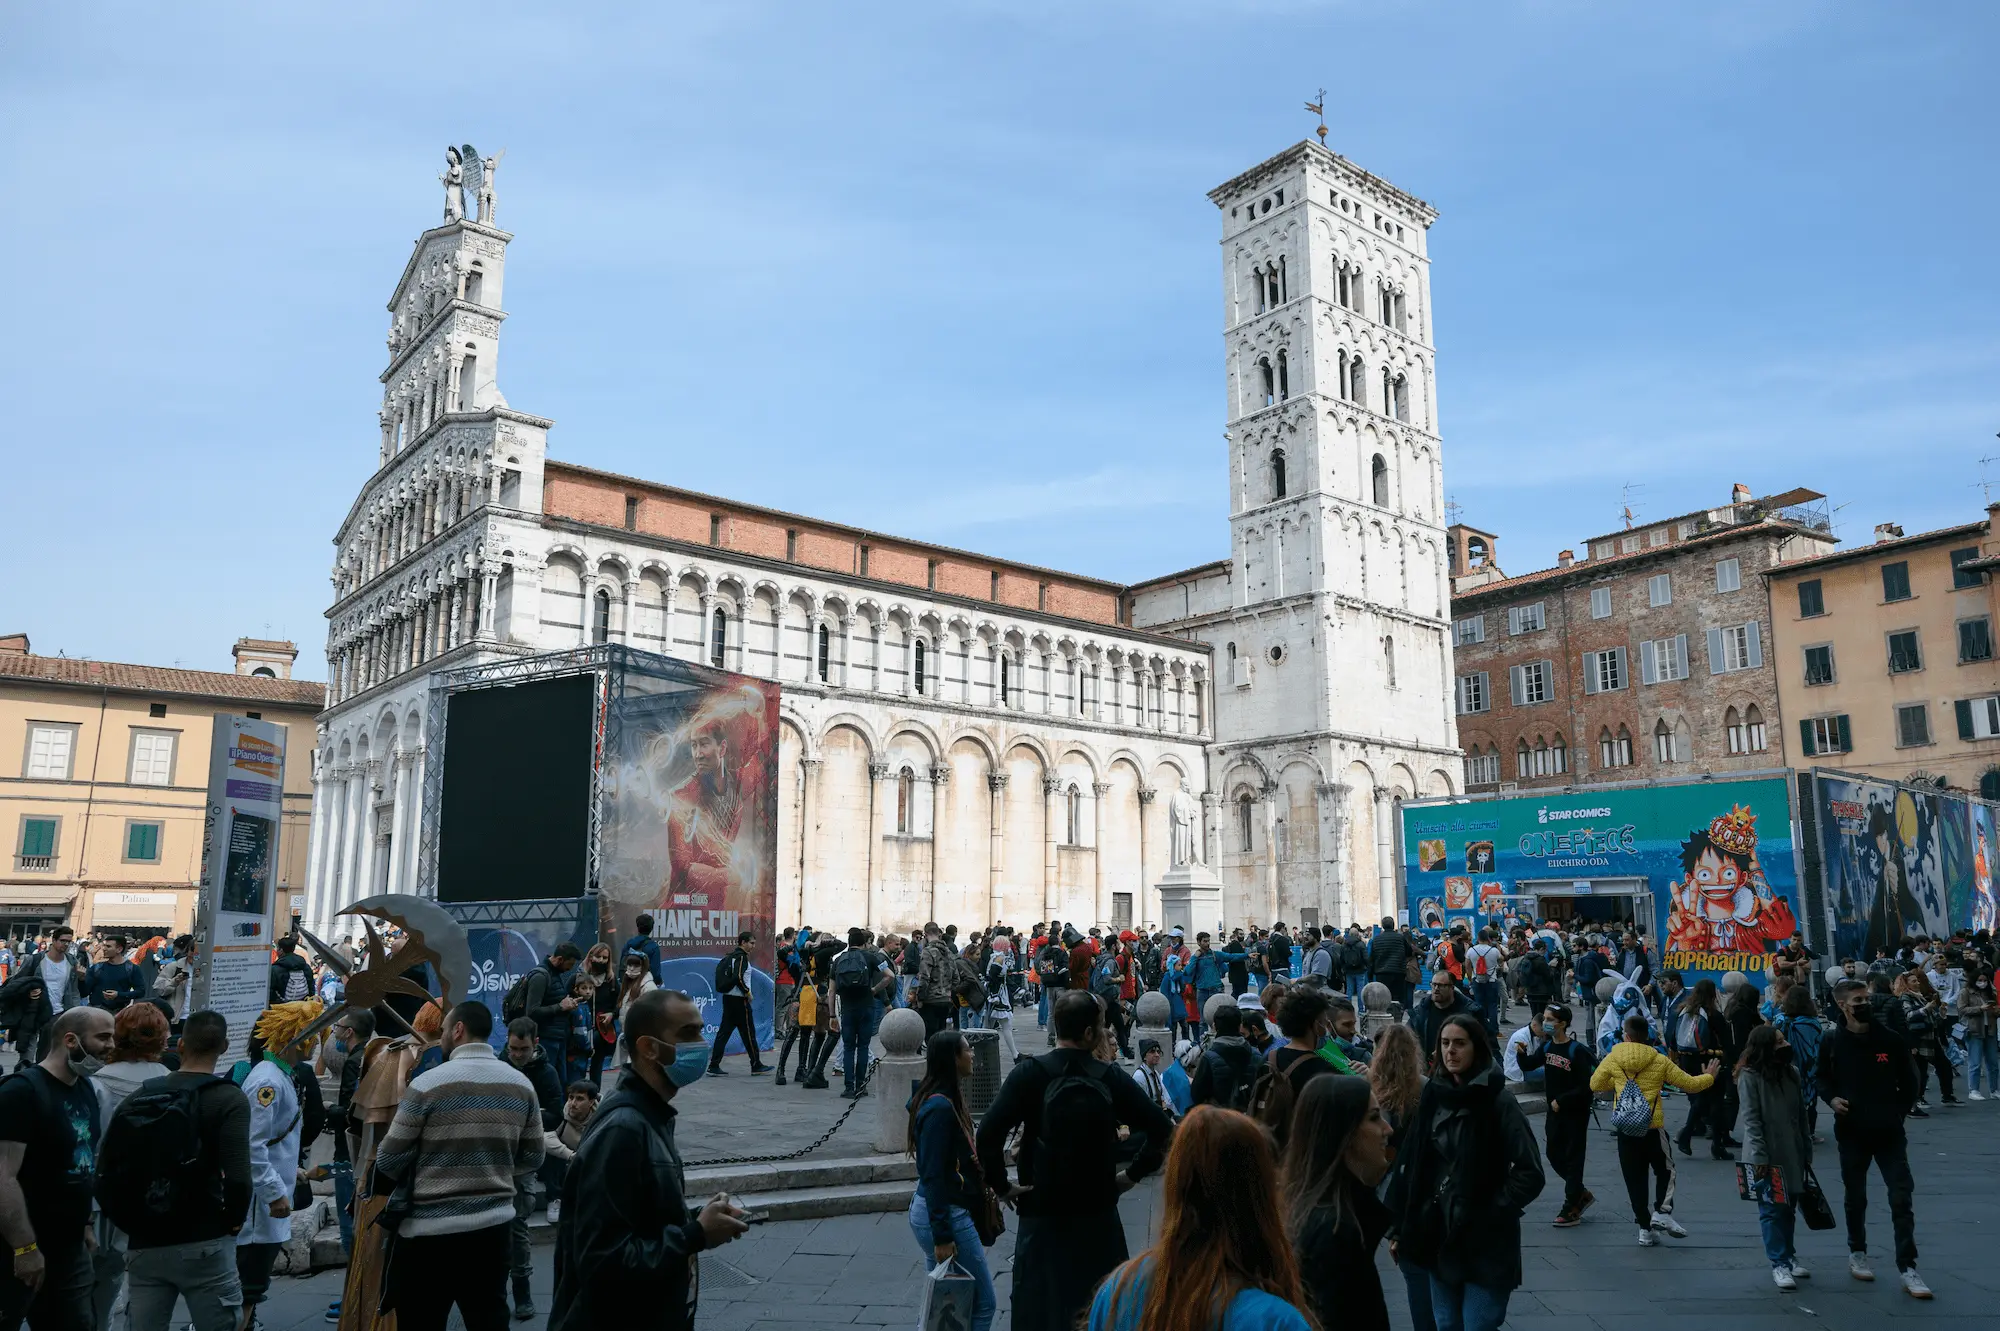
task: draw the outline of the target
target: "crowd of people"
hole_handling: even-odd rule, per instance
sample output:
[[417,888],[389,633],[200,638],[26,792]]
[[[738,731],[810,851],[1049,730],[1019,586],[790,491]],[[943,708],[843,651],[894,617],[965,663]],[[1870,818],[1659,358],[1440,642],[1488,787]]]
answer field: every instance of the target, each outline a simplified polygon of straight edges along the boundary
[[[1399,1299],[1420,1331],[1499,1327],[1523,1278],[1521,1217],[1554,1174],[1564,1189],[1554,1225],[1580,1225],[1597,1200],[1584,1182],[1593,1119],[1607,1120],[1639,1245],[1680,1237],[1676,1156],[1740,1157],[1776,1286],[1798,1289],[1797,1217],[1832,1219],[1813,1167],[1830,1126],[1853,1280],[1875,1280],[1866,1236],[1870,1170],[1886,1184],[1897,1281],[1921,1299],[1906,1120],[1929,1115],[1929,1075],[1947,1106],[1994,1095],[1994,939],[1963,935],[1825,969],[1798,938],[1771,957],[1766,984],[1685,978],[1657,962],[1643,932],[1537,924],[1428,937],[1385,920],[1374,930],[1123,931],[1050,923],[968,933],[931,924],[907,938],[788,929],[775,943],[779,1048],[767,1066],[750,1015],[751,933],[719,961],[705,1002],[665,985],[649,918],[629,938],[584,949],[561,944],[493,1010],[480,1002],[322,1017],[341,979],[281,939],[247,1058],[221,1069],[229,1033],[221,1015],[186,1007],[187,940],[152,942],[149,973],[117,937],[79,943],[67,928],[1,958],[0,1019],[21,1060],[0,1086],[0,1225],[15,1254],[0,1294],[0,1327],[162,1331],[182,1300],[196,1331],[247,1331],[313,1181],[330,1180],[349,1257],[344,1294],[326,1313],[346,1331],[441,1330],[455,1306],[471,1331],[534,1319],[528,1219],[543,1204],[557,1234],[552,1329],[585,1331],[645,1298],[669,1327],[694,1325],[700,1252],[740,1237],[756,1219],[728,1196],[690,1200],[675,1135],[676,1097],[725,1068],[728,1043],[743,1044],[752,1071],[819,1088],[837,1048],[846,1095],[865,1094],[872,1036],[890,1006],[910,1007],[925,1025],[925,1072],[907,1107],[918,1181],[907,1217],[925,1264],[954,1262],[975,1288],[972,1331],[992,1326],[999,1297],[984,1250],[1011,1223],[1014,1327],[1378,1328]],[[983,1115],[970,1113],[971,1029],[996,1031],[1013,1063]],[[1123,1192],[1163,1170],[1157,1240],[1132,1257],[1118,1210]],[[1546,1098],[1539,1143],[1516,1095],[1528,1084]],[[1384,1289],[1376,1259],[1385,1244],[1401,1288]],[[334,1136],[331,1163],[307,1166],[320,1134]]]

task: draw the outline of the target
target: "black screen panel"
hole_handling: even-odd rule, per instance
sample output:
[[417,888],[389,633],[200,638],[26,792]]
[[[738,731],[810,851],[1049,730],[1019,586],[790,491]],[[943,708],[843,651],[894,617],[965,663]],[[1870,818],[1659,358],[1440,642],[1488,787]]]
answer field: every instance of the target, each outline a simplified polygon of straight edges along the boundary
[[438,844],[438,899],[447,902],[526,900],[581,896],[586,890],[594,677],[588,674],[509,686],[466,690],[449,697]]

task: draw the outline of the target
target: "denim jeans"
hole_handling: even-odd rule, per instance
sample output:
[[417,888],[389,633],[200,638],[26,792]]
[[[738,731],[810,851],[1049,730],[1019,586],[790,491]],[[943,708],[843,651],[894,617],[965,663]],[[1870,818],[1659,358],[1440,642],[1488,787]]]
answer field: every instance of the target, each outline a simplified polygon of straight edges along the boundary
[[1472,996],[1489,1033],[1499,1037],[1499,1016],[1500,986],[1497,979],[1473,979],[1472,986]]
[[352,1209],[354,1198],[354,1187],[351,1161],[337,1160],[330,1163],[338,1220],[344,1253],[351,1254],[353,1250],[353,1223]]
[[852,1092],[858,1088],[866,1075],[877,1010],[875,1001],[871,998],[841,1000],[842,1046],[842,1066],[844,1091]]
[[1766,1254],[1773,1268],[1788,1267],[1796,1257],[1794,1242],[1796,1207],[1795,1203],[1776,1203],[1760,1200],[1758,1204],[1759,1222]]
[[167,1331],[177,1299],[185,1299],[194,1331],[232,1331],[239,1319],[242,1300],[233,1239],[225,1238],[127,1251],[127,1275],[130,1291],[129,1313],[132,1331]]
[[[956,1261],[976,1282],[975,1304],[970,1331],[990,1331],[996,1316],[997,1296],[984,1249],[972,1219],[965,1209],[953,1205],[950,1210],[953,1236],[957,1246]],[[913,1198],[908,1214],[911,1230],[924,1259],[926,1273],[936,1265],[935,1252],[930,1213],[920,1188]]]
[[1414,1331],[1437,1331],[1433,1313],[1429,1273],[1420,1267],[1398,1260],[1396,1264],[1403,1278]]
[[1505,1321],[1511,1291],[1473,1284],[1455,1284],[1443,1281],[1433,1273],[1430,1278],[1432,1313],[1437,1331],[1496,1331]]
[[1968,1036],[1965,1042],[1967,1053],[1967,1073],[1970,1090],[1982,1090],[1982,1069],[1984,1074],[1984,1091],[1990,1095],[2000,1091],[2000,1036],[1990,1033],[1980,1036]]

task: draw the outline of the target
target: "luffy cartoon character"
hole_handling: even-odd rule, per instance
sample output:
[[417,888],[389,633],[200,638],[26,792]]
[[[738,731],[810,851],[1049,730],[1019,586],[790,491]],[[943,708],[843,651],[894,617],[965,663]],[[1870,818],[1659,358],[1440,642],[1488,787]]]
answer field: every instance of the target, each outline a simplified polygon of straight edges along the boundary
[[1694,832],[1682,846],[1683,881],[1672,889],[1666,948],[1677,950],[1765,953],[1776,948],[1793,935],[1798,923],[1784,899],[1772,896],[1756,857],[1755,814],[1740,805],[1711,821],[1707,830]]

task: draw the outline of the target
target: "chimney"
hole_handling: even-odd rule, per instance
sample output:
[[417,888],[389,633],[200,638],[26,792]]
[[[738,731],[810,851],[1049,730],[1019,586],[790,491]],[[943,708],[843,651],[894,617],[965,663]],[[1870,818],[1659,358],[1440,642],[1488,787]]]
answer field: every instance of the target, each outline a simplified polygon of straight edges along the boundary
[[1732,495],[1731,504],[1736,505],[1746,504],[1752,502],[1753,496],[1749,487],[1741,483],[1735,483],[1732,488]]
[[1875,526],[1874,531],[1874,540],[1878,543],[1903,538],[1904,530],[1899,524],[1891,523],[1883,523]]
[[1573,564],[1575,556],[1573,550],[1565,549],[1558,553],[1558,566],[1562,568],[1569,568]]
[[30,655],[29,636],[25,633],[0,635],[0,655]]

